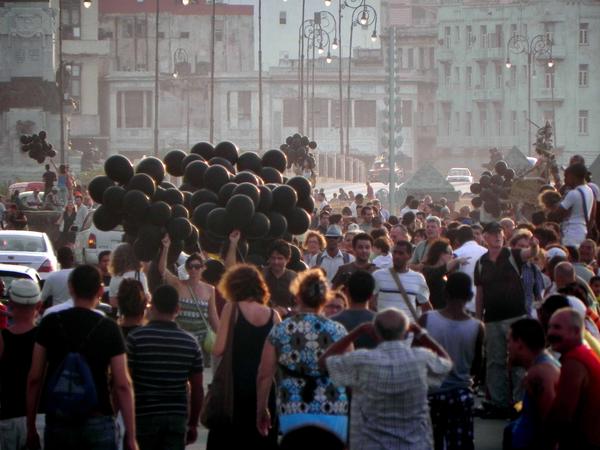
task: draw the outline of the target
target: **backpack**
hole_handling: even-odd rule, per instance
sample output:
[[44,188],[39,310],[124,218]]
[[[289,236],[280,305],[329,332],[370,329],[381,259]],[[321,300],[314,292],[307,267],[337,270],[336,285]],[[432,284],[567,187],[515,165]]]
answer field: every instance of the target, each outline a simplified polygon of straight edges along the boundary
[[[105,319],[102,317],[83,340],[76,351],[69,351],[49,381],[46,392],[46,413],[68,420],[82,420],[89,416],[92,411],[98,404],[98,397],[96,387],[91,370],[86,360],[81,353],[91,336]],[[67,338],[60,315],[57,313],[60,331]]]
[[[319,254],[318,254],[316,259],[315,266],[316,267],[320,267],[321,264],[324,258],[324,252],[323,252]],[[348,264],[350,261],[350,255],[347,253],[342,251],[343,260],[343,264]]]

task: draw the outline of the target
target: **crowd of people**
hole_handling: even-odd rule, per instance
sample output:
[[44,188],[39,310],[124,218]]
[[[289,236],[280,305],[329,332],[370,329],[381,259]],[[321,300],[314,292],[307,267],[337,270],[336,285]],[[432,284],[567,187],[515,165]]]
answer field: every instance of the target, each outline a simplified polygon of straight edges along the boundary
[[[98,266],[75,265],[71,248],[64,246],[57,251],[62,270],[52,273],[42,289],[28,280],[15,280],[8,290],[10,319],[0,337],[0,449],[41,448],[52,449],[180,449],[196,441],[201,421],[209,426],[207,448],[358,449],[474,449],[474,417],[507,420],[503,436],[496,436],[504,449],[600,450],[600,278],[595,219],[600,195],[580,157],[565,168],[565,185],[552,188],[561,199],[547,208],[531,222],[514,213],[482,223],[478,212],[443,199],[409,197],[400,211],[387,211],[369,189],[365,194],[340,191],[333,202],[317,190],[310,231],[290,242],[280,239],[270,242],[264,267],[247,263],[241,232],[232,231],[220,255],[201,253],[189,255],[180,267],[167,263],[171,240],[165,235],[157,262],[139,263],[130,243],[100,254]],[[64,390],[74,372],[78,376],[79,396]],[[205,418],[214,413],[214,396],[222,395],[219,421]],[[213,381],[205,398],[205,368],[212,367]],[[301,254],[300,270],[289,269],[294,250]]]

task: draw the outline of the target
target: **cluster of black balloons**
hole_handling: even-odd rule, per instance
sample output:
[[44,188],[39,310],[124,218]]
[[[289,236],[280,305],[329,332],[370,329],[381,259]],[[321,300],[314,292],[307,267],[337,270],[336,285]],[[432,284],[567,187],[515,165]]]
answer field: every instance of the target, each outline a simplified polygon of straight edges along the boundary
[[[97,228],[106,232],[122,224],[125,232],[125,240],[132,243],[137,257],[143,261],[150,261],[156,257],[160,249],[162,237],[166,231],[172,241],[169,260],[174,261],[182,251],[193,253],[201,247],[210,252],[218,252],[233,230],[240,230],[248,258],[265,258],[268,245],[275,238],[285,238],[290,242],[292,235],[302,234],[308,229],[314,205],[311,182],[302,177],[284,178],[282,173],[287,165],[286,155],[279,150],[269,150],[261,156],[253,152],[239,153],[237,146],[225,140],[215,146],[206,142],[195,144],[189,153],[179,150],[172,150],[165,155],[162,161],[155,157],[145,157],[134,167],[128,159],[121,155],[112,155],[104,162],[105,175],[94,178],[87,188],[94,201],[101,204],[95,212],[93,219]],[[164,180],[166,172],[175,177],[183,177],[183,183],[178,187]]]
[[38,133],[30,136],[26,135],[20,136],[21,148],[22,152],[27,152],[29,157],[35,160],[40,164],[44,163],[45,159],[54,157],[58,154],[53,148],[52,144],[46,143],[47,133],[43,130]]
[[495,163],[494,168],[494,175],[489,171],[484,171],[481,176],[479,182],[471,184],[470,191],[477,196],[471,199],[472,207],[479,208],[483,207],[486,212],[496,218],[500,218],[503,212],[509,210],[511,205],[508,201],[510,194],[512,184],[515,177],[515,170],[509,167],[505,161],[501,160]]
[[303,136],[297,133],[292,136],[288,136],[286,139],[286,143],[280,146],[280,150],[285,153],[288,161],[288,168],[295,165],[301,168],[305,168],[305,163],[308,162],[308,168],[312,170],[316,167],[316,160],[313,154],[309,150],[309,148],[313,150],[317,148],[317,144],[315,141],[311,141],[307,136]]

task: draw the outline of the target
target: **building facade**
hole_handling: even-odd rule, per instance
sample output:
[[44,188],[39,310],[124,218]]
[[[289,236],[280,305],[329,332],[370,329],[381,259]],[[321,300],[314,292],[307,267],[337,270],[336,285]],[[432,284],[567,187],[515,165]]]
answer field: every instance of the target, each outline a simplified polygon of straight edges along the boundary
[[[439,69],[437,100],[438,135],[436,152],[445,166],[479,167],[489,159],[488,149],[496,147],[505,151],[516,145],[526,155],[532,154],[529,143],[535,143],[536,128],[548,121],[555,126],[557,152],[561,163],[577,152],[591,161],[597,155],[600,130],[589,125],[600,116],[600,85],[597,77],[591,76],[600,70],[600,1],[535,0],[526,2],[518,1],[460,1],[444,2],[439,11],[437,60]],[[551,48],[551,53],[533,51],[525,44],[526,52],[518,54],[509,42],[516,35],[524,37],[523,43],[541,42]]]

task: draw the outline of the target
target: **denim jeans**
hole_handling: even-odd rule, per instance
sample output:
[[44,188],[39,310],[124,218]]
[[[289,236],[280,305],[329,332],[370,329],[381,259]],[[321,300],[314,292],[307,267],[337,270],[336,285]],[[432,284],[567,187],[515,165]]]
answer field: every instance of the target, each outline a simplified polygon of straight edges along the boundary
[[[0,420],[0,450],[15,449],[20,450],[26,446],[27,433],[26,416],[8,419]],[[37,430],[40,435],[40,441],[43,446],[44,419],[44,415],[36,415],[36,426]]]
[[187,417],[174,415],[151,415],[151,416],[136,417],[136,425],[137,439],[140,450],[184,450],[187,427]]
[[45,442],[45,450],[117,450],[117,444],[114,416],[99,416],[89,418],[82,423],[72,424],[61,421],[51,418],[46,417]]

